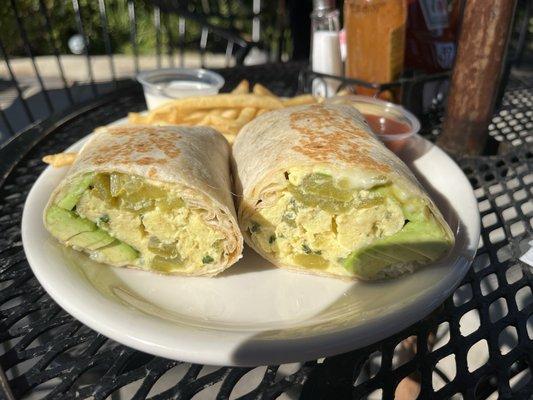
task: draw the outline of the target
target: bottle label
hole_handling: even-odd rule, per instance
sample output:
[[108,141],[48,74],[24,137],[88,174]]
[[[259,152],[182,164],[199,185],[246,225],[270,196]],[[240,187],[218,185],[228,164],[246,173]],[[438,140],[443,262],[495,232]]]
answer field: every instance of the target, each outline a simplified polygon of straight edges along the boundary
[[447,0],[419,0],[419,2],[427,27],[430,31],[433,30],[444,29],[449,26],[449,22],[447,4]]
[[456,48],[455,43],[451,42],[437,42],[433,44],[435,44],[435,48],[437,59],[438,65],[445,69],[449,69],[452,68],[455,57],[456,52]]
[[390,36],[390,72],[389,81],[392,81],[398,78],[402,72],[404,56],[405,44],[405,25],[401,25],[391,31]]

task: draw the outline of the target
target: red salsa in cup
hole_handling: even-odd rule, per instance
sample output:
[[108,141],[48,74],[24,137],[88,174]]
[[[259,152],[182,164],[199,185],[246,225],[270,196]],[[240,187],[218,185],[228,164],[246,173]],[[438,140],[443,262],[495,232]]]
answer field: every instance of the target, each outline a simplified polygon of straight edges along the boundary
[[358,95],[349,95],[345,96],[339,96],[328,99],[327,102],[335,104],[349,104],[361,112],[374,134],[392,151],[398,153],[409,139],[409,137],[417,133],[420,128],[420,123],[414,115],[399,105],[379,99],[371,97]]
[[409,124],[398,121],[394,119],[376,115],[372,114],[367,114],[363,113],[364,117],[368,123],[372,131],[377,135],[389,135],[404,134],[410,132],[412,128]]

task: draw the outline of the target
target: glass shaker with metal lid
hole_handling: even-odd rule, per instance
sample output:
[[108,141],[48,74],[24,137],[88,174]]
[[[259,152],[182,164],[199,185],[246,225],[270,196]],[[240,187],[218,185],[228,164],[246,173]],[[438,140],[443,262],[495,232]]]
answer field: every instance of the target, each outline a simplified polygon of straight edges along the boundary
[[[335,0],[313,0],[313,11],[311,14],[311,67],[313,71],[330,75],[341,76],[342,72],[342,63],[340,50],[339,33],[340,29],[339,14],[339,10],[335,6]],[[313,81],[312,88],[313,94],[325,97],[333,96],[336,92],[340,82],[333,79],[321,79],[317,78]]]

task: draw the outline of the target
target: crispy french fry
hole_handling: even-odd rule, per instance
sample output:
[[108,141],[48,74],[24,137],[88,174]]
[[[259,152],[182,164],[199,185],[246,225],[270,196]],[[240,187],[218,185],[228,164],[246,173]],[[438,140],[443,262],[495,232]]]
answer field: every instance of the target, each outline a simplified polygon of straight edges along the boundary
[[205,111],[196,111],[191,113],[186,117],[184,119],[185,122],[191,122],[203,119],[207,114],[207,112]]
[[305,95],[300,95],[292,98],[284,99],[282,100],[283,104],[285,107],[289,106],[293,106],[300,105],[316,103],[317,99],[313,96],[309,94],[303,94]]
[[73,164],[78,154],[74,152],[65,152],[63,153],[54,154],[50,155],[47,155],[43,157],[42,161],[54,167],[54,168],[58,168],[66,166]]
[[208,114],[208,115],[212,115],[221,116],[225,109],[223,108],[214,108],[214,109],[209,111]]
[[220,94],[213,96],[203,96],[183,98],[174,100],[150,112],[149,115],[157,116],[168,115],[171,111],[175,111],[179,114],[188,113],[192,110],[205,110],[217,108],[238,108],[251,107],[258,108],[275,109],[283,107],[282,102],[277,98],[269,96],[262,96],[251,94]]
[[237,122],[243,125],[250,121],[255,117],[257,110],[256,108],[250,107],[246,107],[241,110],[241,111],[236,121]]
[[135,122],[133,122],[130,118],[129,122],[135,123],[156,124],[163,122],[171,124],[180,124],[195,110],[188,108],[172,107],[168,107],[164,105],[149,112],[145,115],[139,115],[135,117]]
[[336,93],[336,96],[344,96],[349,95],[354,93],[346,87],[340,90],[340,91]]
[[233,126],[231,126],[226,123],[214,120],[209,122],[204,126],[208,126],[216,130],[224,135],[235,135],[238,133],[239,127]]
[[133,124],[144,123],[145,117],[139,113],[130,112],[129,114],[128,112],[128,122]]
[[242,80],[231,92],[231,94],[248,94],[249,92],[249,82],[246,80]]
[[212,127],[224,133],[231,133],[236,134],[245,123],[235,120],[227,119],[216,115],[212,115],[207,117],[204,121],[202,121],[204,125]]
[[230,132],[236,134],[245,124],[249,122],[255,117],[257,109],[251,107],[247,107],[242,109],[237,119],[228,119],[218,115],[210,115],[203,120],[202,123],[213,127],[224,132]]
[[253,93],[249,93],[249,81],[242,81],[231,93],[211,96],[199,96],[174,100],[144,115],[136,113],[129,113],[129,123],[143,123],[157,125],[209,126],[221,132],[231,142],[243,126],[258,116],[273,109],[296,105],[317,103],[321,100],[310,95],[303,95],[288,99],[280,99],[262,85],[256,84],[253,88]]
[[271,91],[264,86],[259,83],[256,83],[253,87],[253,93],[258,95],[271,96],[276,97]]
[[193,125],[200,126],[209,126],[211,120],[211,116],[207,115],[198,122]]
[[239,113],[237,109],[225,109],[221,114],[222,117],[224,118],[231,119],[235,119],[238,117]]
[[235,140],[236,134],[232,134],[226,133],[225,135],[223,132],[223,135],[230,144],[233,144],[234,140]]

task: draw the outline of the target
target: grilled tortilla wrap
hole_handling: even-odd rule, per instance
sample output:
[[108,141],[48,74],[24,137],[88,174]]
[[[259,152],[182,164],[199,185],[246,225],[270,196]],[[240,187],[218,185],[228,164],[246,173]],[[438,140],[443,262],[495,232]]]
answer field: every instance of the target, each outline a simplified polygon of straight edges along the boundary
[[85,144],[67,175],[53,192],[44,213],[44,223],[49,232],[63,244],[87,253],[96,261],[115,266],[128,266],[161,273],[212,276],[231,266],[242,256],[242,236],[238,227],[232,198],[229,165],[230,147],[222,135],[210,128],[197,127],[137,126],[101,127]]
[[393,277],[434,261],[444,255],[454,244],[453,234],[437,208],[405,164],[376,139],[369,129],[360,113],[348,105],[321,104],[289,108],[264,114],[248,124],[241,130],[233,146],[234,167],[237,193],[240,197],[238,219],[246,242],[260,254],[279,267],[316,274],[369,280]]

